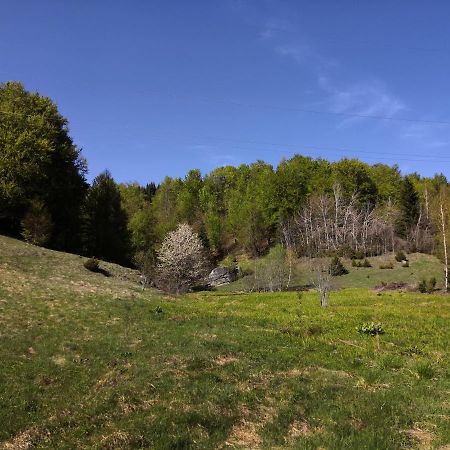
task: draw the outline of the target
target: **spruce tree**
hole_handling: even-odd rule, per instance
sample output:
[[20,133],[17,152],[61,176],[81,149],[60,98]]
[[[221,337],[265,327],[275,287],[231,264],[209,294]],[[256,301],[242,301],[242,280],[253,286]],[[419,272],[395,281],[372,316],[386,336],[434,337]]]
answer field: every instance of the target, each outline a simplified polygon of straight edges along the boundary
[[96,177],[88,191],[85,201],[84,210],[84,250],[86,255],[96,257],[104,260],[121,264],[128,264],[130,260],[129,239],[129,235],[127,227],[127,215],[121,204],[121,198],[119,189],[109,171],[105,171]]
[[400,214],[396,224],[396,232],[400,237],[405,238],[407,237],[410,230],[417,222],[419,215],[419,210],[420,208],[418,195],[409,177],[404,177],[400,190],[399,201],[399,210]]

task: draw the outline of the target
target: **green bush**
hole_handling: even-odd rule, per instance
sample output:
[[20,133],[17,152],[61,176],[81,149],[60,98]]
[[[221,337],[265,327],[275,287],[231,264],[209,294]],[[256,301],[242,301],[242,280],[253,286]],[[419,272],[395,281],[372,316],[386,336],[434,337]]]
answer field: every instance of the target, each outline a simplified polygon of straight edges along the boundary
[[370,262],[366,257],[363,261],[358,261],[354,259],[352,261],[352,267],[364,268],[368,268],[372,267],[371,263]]
[[340,276],[345,275],[349,273],[341,261],[339,257],[335,256],[331,261],[329,269],[330,274],[333,276]]
[[100,270],[99,265],[99,260],[93,257],[88,259],[83,264],[86,269],[92,272],[97,272]]
[[436,287],[437,281],[435,277],[433,277],[428,280],[426,278],[419,282],[418,287],[419,292],[424,293],[433,293]]
[[383,264],[382,264],[378,267],[381,269],[394,269],[394,264],[391,262]]
[[395,256],[396,261],[398,262],[407,261],[407,258],[404,252],[402,251],[398,251]]

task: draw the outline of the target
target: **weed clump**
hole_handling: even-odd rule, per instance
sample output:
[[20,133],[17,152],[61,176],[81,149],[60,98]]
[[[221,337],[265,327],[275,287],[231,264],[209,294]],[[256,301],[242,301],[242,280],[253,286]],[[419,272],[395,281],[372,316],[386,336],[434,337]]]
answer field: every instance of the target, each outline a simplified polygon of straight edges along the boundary
[[93,257],[88,259],[83,263],[83,264],[86,269],[92,272],[99,272],[100,268],[99,265],[99,261],[97,258]]
[[363,268],[371,268],[372,266],[370,262],[366,257],[363,261],[359,261],[354,259],[352,261],[352,267]]
[[381,324],[382,323],[376,323],[372,322],[370,323],[364,323],[358,327],[357,326],[357,331],[360,333],[369,335],[374,336],[384,334],[385,332]]
[[392,270],[390,269],[394,269],[394,265],[393,262],[389,262],[389,263],[382,264],[378,267],[383,270],[387,269]]

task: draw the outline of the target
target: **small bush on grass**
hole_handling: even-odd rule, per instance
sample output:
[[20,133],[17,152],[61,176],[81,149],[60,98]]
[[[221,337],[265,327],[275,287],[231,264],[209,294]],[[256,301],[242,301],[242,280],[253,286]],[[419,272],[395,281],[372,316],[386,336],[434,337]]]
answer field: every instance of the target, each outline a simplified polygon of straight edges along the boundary
[[428,280],[424,279],[418,284],[418,288],[419,292],[424,293],[433,293],[436,287],[437,282],[436,278],[433,277]]
[[39,246],[44,246],[50,239],[52,232],[53,226],[50,214],[44,202],[38,199],[31,200],[30,206],[21,223],[22,227],[22,235],[26,242]]
[[99,272],[100,268],[98,259],[97,259],[93,257],[86,260],[83,264],[86,269],[92,272]]
[[371,268],[372,266],[370,262],[366,257],[363,261],[352,260],[352,267],[363,268]]
[[332,276],[340,276],[345,275],[349,273],[341,261],[339,257],[335,256],[337,257],[332,258],[330,265],[329,271]]
[[376,323],[372,322],[370,323],[364,323],[358,327],[357,326],[357,331],[360,333],[367,334],[373,336],[377,335],[384,334],[384,330],[381,324],[381,323],[374,324]]
[[406,261],[408,260],[404,252],[402,251],[398,251],[395,256],[396,261],[399,262]]
[[383,270],[386,269],[394,269],[394,264],[391,262],[388,263],[380,264],[379,268]]

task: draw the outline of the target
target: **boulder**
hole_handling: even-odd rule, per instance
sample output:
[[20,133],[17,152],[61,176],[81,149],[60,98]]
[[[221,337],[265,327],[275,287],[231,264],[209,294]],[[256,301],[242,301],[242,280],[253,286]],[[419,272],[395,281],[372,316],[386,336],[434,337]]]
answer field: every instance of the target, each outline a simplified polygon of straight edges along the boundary
[[221,285],[228,284],[237,280],[239,276],[239,267],[235,266],[230,267],[218,267],[212,270],[208,277],[208,284],[213,287],[219,286]]

